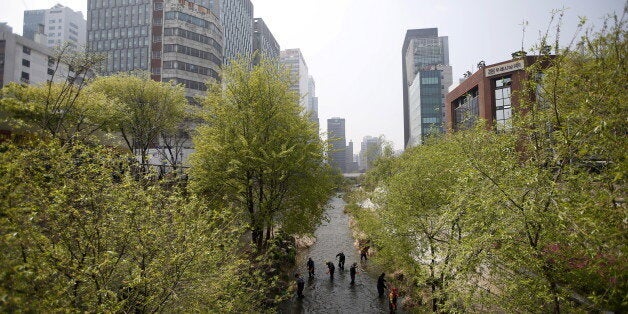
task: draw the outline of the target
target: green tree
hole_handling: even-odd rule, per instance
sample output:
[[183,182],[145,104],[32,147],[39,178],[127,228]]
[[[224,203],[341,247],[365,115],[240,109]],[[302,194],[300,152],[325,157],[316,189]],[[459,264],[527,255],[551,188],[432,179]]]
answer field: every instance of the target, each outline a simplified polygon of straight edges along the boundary
[[6,126],[18,134],[33,134],[61,139],[68,142],[100,139],[108,129],[110,121],[115,118],[111,102],[101,94],[84,91],[85,87],[91,82],[94,76],[94,68],[98,66],[102,59],[100,55],[82,51],[76,51],[65,45],[58,49],[50,60],[50,66],[54,69],[50,79],[47,83],[36,85],[7,84],[0,92],[0,117]]
[[261,250],[273,235],[273,230],[277,225],[289,234],[311,232],[319,221],[332,189],[332,175],[328,166],[324,165],[323,144],[319,138],[316,127],[302,114],[302,109],[298,104],[298,95],[290,90],[289,73],[268,60],[264,60],[250,70],[247,60],[239,60],[224,69],[221,83],[212,84],[204,104],[206,124],[199,127],[198,134],[194,139],[196,153],[192,155],[191,185],[194,190],[226,206],[232,206],[243,214],[251,232],[252,242]]
[[[147,153],[150,148],[158,146],[161,137],[168,138],[172,135],[177,133],[178,129],[184,121],[188,112],[188,106],[183,87],[167,83],[152,81],[147,73],[122,73],[111,76],[97,78],[89,87],[93,91],[105,94],[109,98],[116,102],[116,111],[118,119],[114,122],[114,130],[120,133],[130,152],[139,157],[142,167],[147,164]],[[175,159],[173,154],[169,160],[176,162],[181,160]]]
[[58,141],[46,142],[37,141],[24,146],[3,145],[0,160],[0,242],[0,311],[65,312],[186,312],[194,311],[251,312],[260,308],[267,291],[258,274],[251,272],[247,256],[241,253],[239,239],[242,232],[225,211],[209,209],[203,201],[187,194],[179,187],[141,182],[133,178],[125,157],[108,148],[81,145],[60,145]]
[[[498,132],[485,129],[481,123],[473,129],[448,135],[411,150],[374,171],[377,211],[357,211],[360,224],[380,247],[381,259],[413,276],[420,288],[426,283],[436,288],[429,291],[433,311],[479,311],[573,312],[609,310],[623,312],[626,305],[626,220],[625,195],[627,108],[622,99],[628,97],[625,85],[616,83],[626,75],[626,29],[624,20],[609,19],[600,32],[585,34],[576,49],[554,46],[555,56],[548,55],[546,41],[542,41],[539,62],[528,68],[528,80],[523,91],[513,95],[521,100],[509,130]],[[442,276],[431,276],[433,268],[439,270]],[[432,250],[430,240],[436,244]]]

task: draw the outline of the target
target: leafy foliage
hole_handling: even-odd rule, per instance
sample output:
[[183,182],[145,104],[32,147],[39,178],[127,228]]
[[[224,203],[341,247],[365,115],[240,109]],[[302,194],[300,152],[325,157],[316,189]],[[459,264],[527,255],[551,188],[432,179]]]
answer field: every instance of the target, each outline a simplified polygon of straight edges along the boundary
[[0,252],[0,279],[1,310],[11,312],[26,308],[33,311],[174,312],[213,309],[223,312],[253,312],[265,297],[261,277],[249,274],[249,259],[240,253],[238,239],[241,232],[223,211],[211,210],[193,196],[184,197],[184,191],[152,184],[146,185],[130,176],[130,169],[121,156],[107,148],[80,145],[62,146],[55,142],[35,142],[28,146],[4,145],[0,160],[0,172],[3,178],[0,188]]
[[115,109],[118,118],[114,125],[114,130],[120,132],[129,150],[136,155],[140,156],[142,166],[147,163],[146,157],[149,148],[157,146],[161,137],[175,133],[186,117],[188,104],[184,92],[183,87],[151,80],[147,73],[136,73],[130,74],[122,73],[111,76],[101,77],[95,80],[89,87],[93,91],[103,93],[116,104]]
[[379,250],[378,258],[390,266],[403,270],[433,311],[483,312],[487,311],[566,312],[610,310],[620,312],[626,309],[626,219],[625,194],[627,111],[627,88],[621,82],[626,75],[626,29],[624,21],[616,19],[598,33],[584,35],[578,49],[564,48],[551,57],[544,48],[540,62],[528,68],[529,79],[523,90],[513,96],[520,100],[511,128],[505,132],[488,131],[481,123],[474,129],[453,133],[408,151],[401,156],[382,163],[369,175],[372,189],[370,195],[378,206],[375,210],[356,211],[360,227],[368,233]]
[[206,124],[200,127],[194,140],[196,152],[191,158],[195,170],[191,172],[192,186],[195,191],[211,198],[222,206],[231,206],[241,212],[252,232],[252,241],[261,249],[272,236],[272,229],[277,225],[289,234],[311,232],[320,219],[332,189],[332,175],[329,167],[324,164],[323,145],[317,134],[317,129],[302,113],[302,109],[298,104],[298,96],[289,89],[289,75],[272,62],[265,60],[251,70],[245,60],[234,61],[224,70],[221,83],[212,84],[204,105]]

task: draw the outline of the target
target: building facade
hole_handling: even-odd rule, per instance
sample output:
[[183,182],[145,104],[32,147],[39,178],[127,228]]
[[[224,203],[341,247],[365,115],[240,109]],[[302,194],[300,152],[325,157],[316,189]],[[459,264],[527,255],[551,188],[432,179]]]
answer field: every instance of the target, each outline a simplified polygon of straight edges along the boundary
[[327,132],[328,140],[330,143],[329,161],[332,168],[337,169],[343,173],[347,172],[346,171],[346,156],[347,156],[346,152],[347,144],[346,146],[345,123],[345,118],[334,117],[327,120]]
[[308,95],[309,89],[309,82],[308,67],[299,48],[295,49],[288,49],[280,52],[280,63],[290,71],[291,78],[293,83],[290,89],[298,93],[300,97],[300,104],[306,111],[310,108]]
[[280,46],[267,26],[262,18],[253,18],[253,51],[258,53],[253,60],[255,65],[259,64],[259,60],[263,57],[267,59],[275,60],[279,60],[280,51]]
[[361,144],[358,162],[358,167],[360,172],[364,172],[372,168],[374,161],[381,156],[381,140],[379,137],[365,136],[362,141]]
[[346,173],[354,173],[358,172],[358,162],[354,160],[354,146],[353,141],[350,140],[347,145],[346,148],[346,155],[345,159],[346,163],[345,169]]
[[[62,82],[66,80],[71,80],[80,82],[70,75],[77,75],[73,72],[69,72],[69,67],[65,64],[57,64],[58,60],[53,49],[25,37],[13,33],[12,28],[5,23],[0,23],[0,89],[10,83],[27,84],[33,85],[44,84],[49,81],[58,82]],[[14,132],[16,132],[15,126],[4,122],[0,116],[0,141],[8,138]]]
[[26,84],[43,84],[50,80],[57,81],[62,81],[67,79],[68,71],[68,67],[61,65],[57,67],[54,53],[52,49],[42,44],[22,36],[13,33],[12,28],[5,23],[0,23],[0,88],[11,82]]
[[318,106],[318,97],[316,97],[315,82],[313,77],[310,75],[308,79],[307,106],[306,110],[310,115],[310,121],[314,122],[319,127]]
[[443,132],[444,110],[444,99],[449,87],[452,83],[452,70],[449,64],[448,36],[439,36],[437,28],[407,30],[402,49],[403,99],[404,127],[404,146],[409,147],[421,144],[424,138],[434,133]]
[[230,61],[239,57],[250,57],[253,51],[253,23],[254,9],[250,0],[220,0],[220,19],[223,26],[224,33],[224,64],[228,64]]
[[512,95],[518,95],[523,86],[523,82],[527,77],[525,68],[538,60],[537,56],[520,57],[490,65],[480,67],[476,72],[469,76],[450,92],[446,95],[445,118],[445,124],[448,131],[454,131],[469,128],[479,119],[487,121],[489,127],[494,127],[499,130],[509,129],[513,108],[516,108],[520,100]]
[[24,10],[23,37],[33,40],[38,41],[37,35],[43,35],[42,43],[49,47],[55,47],[67,43],[76,47],[84,46],[86,43],[86,21],[82,12],[73,10],[60,4],[58,4],[49,9],[43,10]]
[[207,88],[205,84],[208,80],[219,80],[218,74],[222,63],[222,51],[223,35],[216,4],[212,1],[204,0],[148,0],[118,1],[88,0],[88,50],[105,54],[106,58],[101,73],[108,74],[138,70],[150,71],[152,79],[165,82],[172,81],[184,85],[188,99],[204,94]]

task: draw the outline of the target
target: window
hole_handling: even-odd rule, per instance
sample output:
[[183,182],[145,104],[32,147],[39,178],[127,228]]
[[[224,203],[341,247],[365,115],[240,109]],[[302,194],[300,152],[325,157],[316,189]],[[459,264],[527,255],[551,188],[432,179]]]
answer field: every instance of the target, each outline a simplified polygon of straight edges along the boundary
[[47,70],[47,74],[50,75],[54,75],[54,73],[55,73],[53,69],[49,68]]
[[512,114],[511,103],[511,79],[508,75],[507,77],[497,78],[495,81],[494,97],[495,105],[495,114],[496,126],[499,130],[503,130],[507,128],[507,124]]
[[28,47],[27,46],[23,46],[23,53],[27,55],[30,55],[31,53],[31,49]]
[[21,72],[21,78],[20,80],[25,83],[29,83],[29,79],[30,77],[29,73],[25,72]]
[[25,59],[22,60],[22,65],[25,67],[30,67],[30,61]]

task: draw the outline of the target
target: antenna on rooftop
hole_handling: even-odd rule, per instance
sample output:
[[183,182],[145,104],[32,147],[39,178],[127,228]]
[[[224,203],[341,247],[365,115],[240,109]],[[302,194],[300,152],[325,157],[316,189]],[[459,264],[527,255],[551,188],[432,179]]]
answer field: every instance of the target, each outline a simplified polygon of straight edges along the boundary
[[526,28],[528,24],[528,20],[527,22],[525,19],[523,19],[521,24],[520,24],[522,27],[522,33],[521,50],[519,51],[524,51],[524,46],[525,34]]

